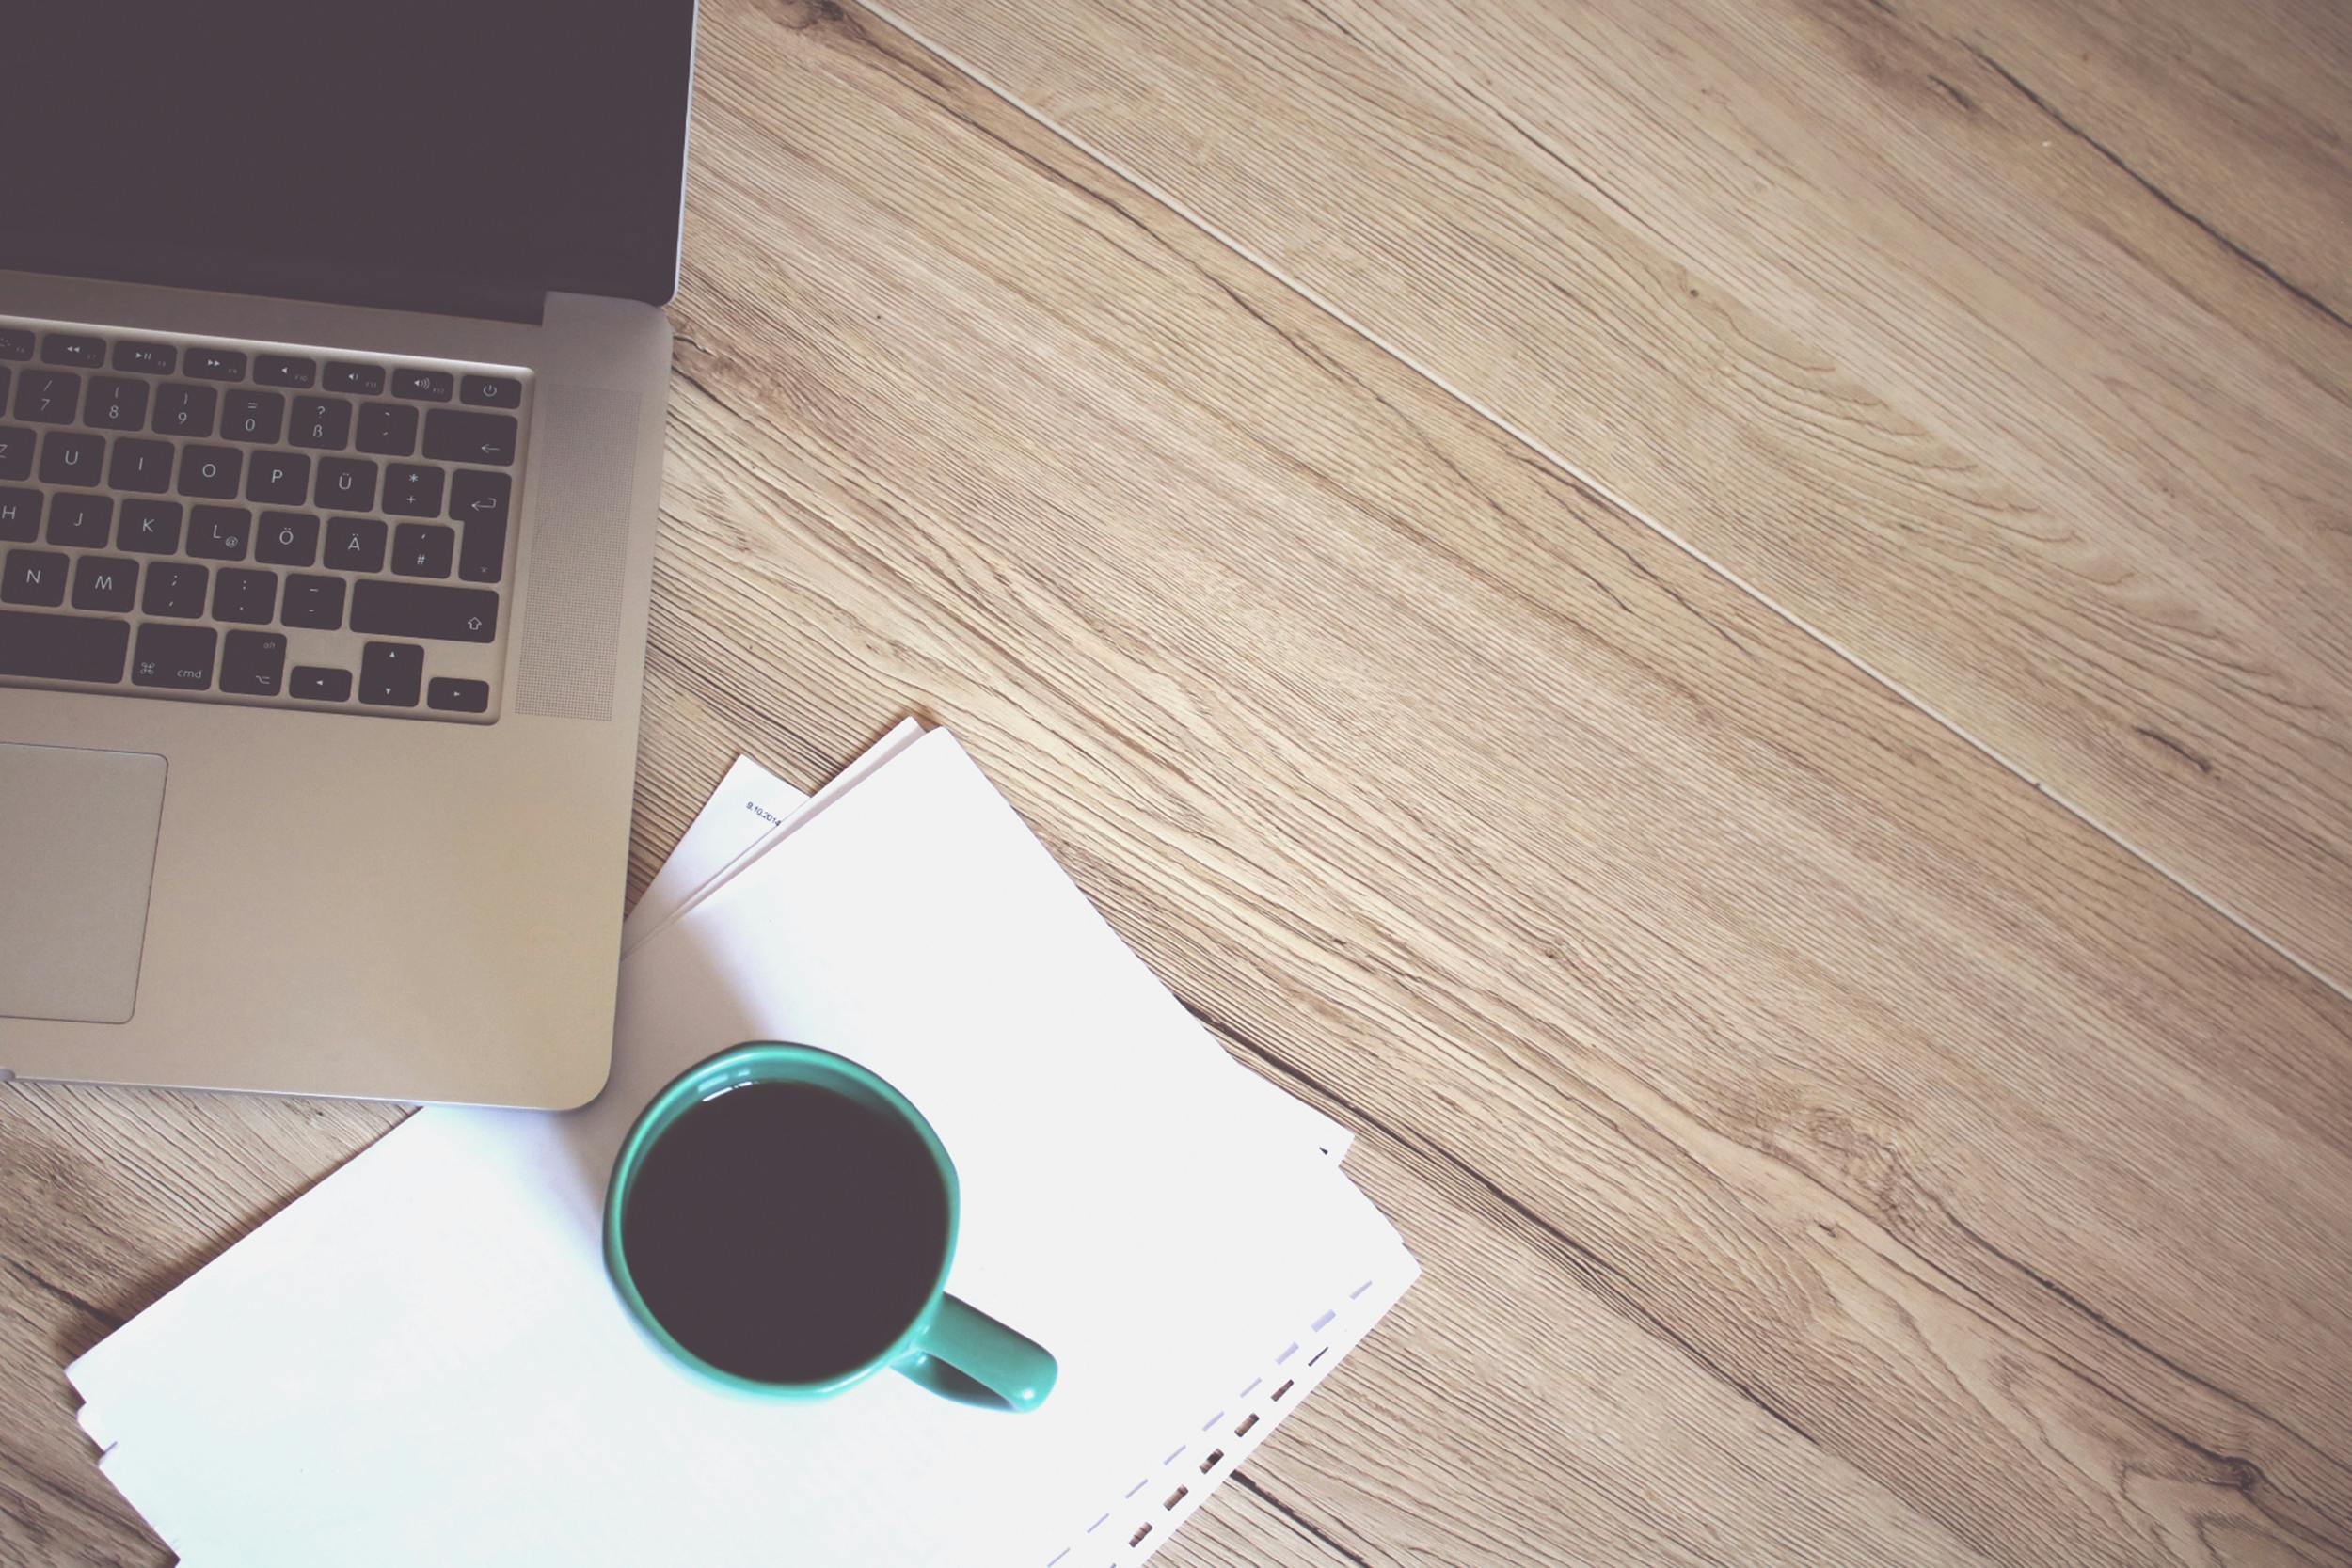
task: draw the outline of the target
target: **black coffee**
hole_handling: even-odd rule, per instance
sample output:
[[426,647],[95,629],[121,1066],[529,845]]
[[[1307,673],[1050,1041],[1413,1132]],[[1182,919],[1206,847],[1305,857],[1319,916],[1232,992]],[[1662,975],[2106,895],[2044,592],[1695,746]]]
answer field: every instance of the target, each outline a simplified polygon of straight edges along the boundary
[[621,1217],[628,1269],[649,1310],[682,1345],[715,1367],[747,1378],[773,1382],[818,1381],[855,1368],[888,1347],[925,1307],[946,1245],[947,1194],[927,1147],[904,1122],[823,1088],[799,1084],[755,1084],[732,1089],[690,1109],[660,1136],[640,1167]]

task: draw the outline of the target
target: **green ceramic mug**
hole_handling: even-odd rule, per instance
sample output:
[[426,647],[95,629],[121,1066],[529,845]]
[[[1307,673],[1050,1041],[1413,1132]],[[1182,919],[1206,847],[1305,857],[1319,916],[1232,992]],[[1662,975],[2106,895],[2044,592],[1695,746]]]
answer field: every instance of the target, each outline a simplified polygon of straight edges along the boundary
[[[733,1047],[687,1070],[660,1092],[641,1114],[622,1144],[608,1188],[604,1217],[604,1248],[608,1270],[621,1297],[643,1329],[669,1354],[715,1385],[787,1400],[817,1400],[841,1391],[887,1368],[945,1397],[992,1408],[1027,1412],[1043,1402],[1057,1380],[1057,1362],[1045,1349],[944,1291],[956,1243],[959,1197],[958,1175],[935,1131],[908,1100],[886,1081],[854,1062],[810,1046],[755,1041]],[[926,1151],[945,1197],[946,1226],[920,1305],[902,1323],[875,1324],[875,1337],[888,1336],[884,1348],[851,1364],[792,1381],[741,1375],[714,1365],[684,1345],[649,1307],[632,1270],[623,1221],[648,1157],[691,1112],[729,1092],[751,1085],[790,1085],[817,1088],[898,1125]],[[803,1195],[778,1192],[737,1195],[743,1201],[791,1203]]]

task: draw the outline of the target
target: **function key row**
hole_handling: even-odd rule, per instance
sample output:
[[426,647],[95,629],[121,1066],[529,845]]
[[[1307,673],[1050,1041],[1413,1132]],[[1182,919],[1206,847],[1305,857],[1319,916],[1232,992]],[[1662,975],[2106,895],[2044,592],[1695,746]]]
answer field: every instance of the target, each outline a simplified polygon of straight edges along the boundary
[[[41,360],[50,365],[84,368],[103,368],[108,362],[106,345],[102,340],[86,336],[52,333],[41,341]],[[178,363],[178,350],[169,344],[124,340],[114,343],[111,363],[116,370],[151,374],[172,374]],[[32,357],[33,333],[23,329],[0,328],[0,360],[25,360]]]
[[57,365],[85,366],[103,366],[106,359],[106,346],[103,341],[94,337],[52,332],[44,335],[42,345],[42,362]]
[[283,356],[262,355],[258,357],[253,379],[262,385],[296,388],[309,388],[314,385],[320,372],[316,360]]
[[[115,370],[152,374],[172,374],[178,365],[179,352],[172,344],[121,339],[113,345],[111,362]],[[98,338],[79,334],[49,333],[41,340],[41,360],[52,365],[97,368],[107,364],[105,343]],[[35,334],[30,329],[0,326],[0,361],[24,361],[34,357]]]
[[447,372],[400,368],[393,374],[393,395],[405,399],[444,403],[450,401],[453,388],[461,403],[488,407],[519,408],[521,401],[521,385],[517,379],[468,374],[454,378]]
[[[209,345],[190,345],[183,368],[181,351],[169,343],[124,339],[112,343],[111,366],[118,371],[164,375],[181,373],[200,380],[243,381],[248,377],[262,386],[307,389],[321,383],[321,362],[309,356],[273,354],[249,356],[246,351]],[[484,407],[518,408],[522,398],[519,379],[401,366],[391,374],[392,396],[409,400],[446,403],[454,395],[464,403]],[[85,333],[49,332],[40,335],[40,362],[60,367],[98,369],[110,364],[107,341]],[[374,396],[383,394],[387,379],[384,366],[331,359],[324,367],[324,386],[328,389]],[[0,327],[0,361],[33,359],[36,333],[23,327]]]
[[189,376],[207,380],[240,381],[246,378],[248,356],[242,351],[196,345],[187,351],[184,371]]

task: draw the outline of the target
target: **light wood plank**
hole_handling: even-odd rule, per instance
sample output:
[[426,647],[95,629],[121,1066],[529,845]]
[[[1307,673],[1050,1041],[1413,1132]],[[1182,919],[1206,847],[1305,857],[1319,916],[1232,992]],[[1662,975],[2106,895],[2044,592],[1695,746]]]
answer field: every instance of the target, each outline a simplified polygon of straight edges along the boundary
[[[2009,0],[1430,6],[1395,0],[890,0],[891,14],[1693,548],[2172,873],[2339,982],[2352,981],[2352,632],[2340,610],[2352,591],[2352,329],[2318,301],[2344,293],[2350,76],[2324,69],[2342,50],[2341,12],[2270,0],[2246,32],[2173,8],[2117,68],[2098,57],[2141,13],[2048,23]],[[2243,195],[2206,216],[2184,205],[2233,183]],[[2276,244],[2299,293],[2252,247]],[[2274,216],[2233,239],[2249,207]]]
[[2180,0],[2124,5],[2090,0],[2061,6],[2019,5],[2008,0],[1931,0],[1900,8],[1905,14],[1959,41],[2033,90],[2064,124],[2155,198],[2208,230],[2216,243],[2340,323],[2352,315],[2352,262],[2343,240],[2352,230],[2352,141],[2346,137],[2347,80],[2352,80],[2352,10],[2305,0],[2244,0],[2223,11]]

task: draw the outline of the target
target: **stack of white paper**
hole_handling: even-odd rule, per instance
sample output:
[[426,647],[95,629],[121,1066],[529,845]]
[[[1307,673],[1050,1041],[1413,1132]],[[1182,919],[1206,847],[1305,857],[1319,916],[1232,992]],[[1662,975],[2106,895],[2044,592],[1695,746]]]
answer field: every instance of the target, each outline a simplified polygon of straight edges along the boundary
[[[628,922],[612,1082],[595,1104],[565,1116],[440,1108],[421,1112],[69,1368],[106,1474],[193,1568],[514,1562],[1113,1567],[1142,1561],[1397,1298],[1418,1271],[1391,1228],[1335,1167],[1344,1134],[1230,1059],[1119,941],[948,736],[904,724],[811,801],[739,763]],[[598,1221],[607,1170],[635,1113],[676,1071],[734,1042],[799,1039],[859,1059],[902,1088],[936,1126],[961,1175],[962,1229],[950,1288],[1057,1354],[1061,1381],[1041,1411],[1016,1417],[955,1405],[885,1375],[822,1404],[781,1404],[710,1387],[661,1356],[625,1313],[603,1274]]]

